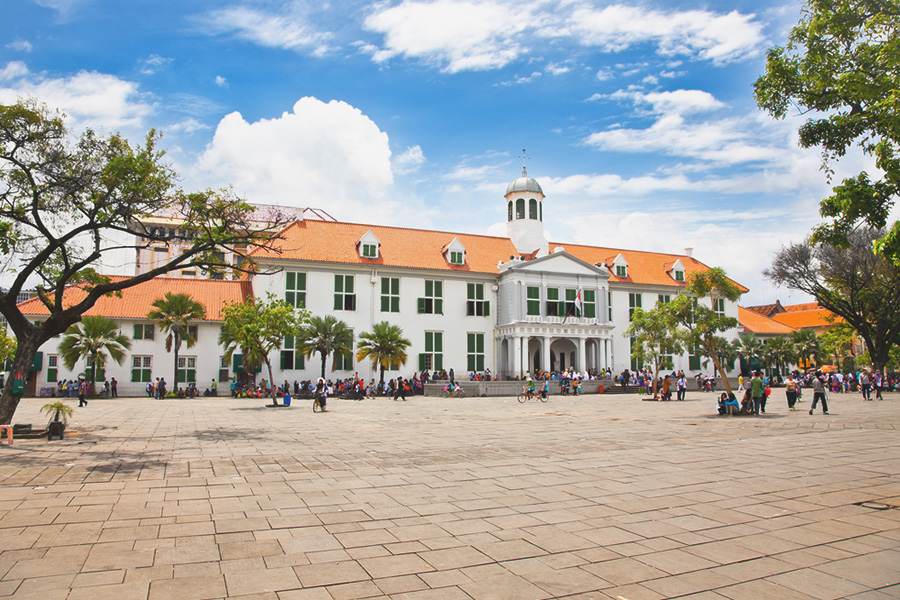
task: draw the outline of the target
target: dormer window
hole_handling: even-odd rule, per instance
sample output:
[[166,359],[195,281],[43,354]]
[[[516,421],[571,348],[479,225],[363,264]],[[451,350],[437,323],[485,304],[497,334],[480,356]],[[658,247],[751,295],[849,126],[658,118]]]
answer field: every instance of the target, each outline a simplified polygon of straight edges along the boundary
[[678,282],[685,282],[685,273],[684,266],[680,259],[672,265],[670,273],[674,280]]
[[361,258],[370,259],[375,259],[379,257],[380,242],[370,230],[357,241],[357,247]]
[[617,277],[624,278],[628,278],[628,264],[624,256],[620,253],[615,259],[612,263]]
[[442,251],[449,263],[453,265],[465,265],[465,248],[459,240],[458,238],[454,238],[451,242],[444,247]]

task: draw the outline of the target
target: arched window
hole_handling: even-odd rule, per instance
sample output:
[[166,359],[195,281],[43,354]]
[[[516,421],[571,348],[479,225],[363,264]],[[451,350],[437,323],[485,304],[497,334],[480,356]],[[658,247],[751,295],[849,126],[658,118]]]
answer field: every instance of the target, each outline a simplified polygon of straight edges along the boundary
[[516,219],[525,219],[525,199],[519,198],[516,202]]
[[538,205],[536,199],[533,198],[529,200],[529,218],[536,220],[538,219]]
[[508,221],[512,221],[513,219],[513,204],[511,200],[508,203]]

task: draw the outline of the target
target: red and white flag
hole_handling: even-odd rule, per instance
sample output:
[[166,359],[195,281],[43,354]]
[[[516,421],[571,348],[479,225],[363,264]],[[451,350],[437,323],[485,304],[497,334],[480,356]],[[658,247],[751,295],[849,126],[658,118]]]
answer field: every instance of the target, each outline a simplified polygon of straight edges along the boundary
[[582,291],[578,290],[575,301],[575,307],[579,315],[582,313],[583,302],[582,301]]

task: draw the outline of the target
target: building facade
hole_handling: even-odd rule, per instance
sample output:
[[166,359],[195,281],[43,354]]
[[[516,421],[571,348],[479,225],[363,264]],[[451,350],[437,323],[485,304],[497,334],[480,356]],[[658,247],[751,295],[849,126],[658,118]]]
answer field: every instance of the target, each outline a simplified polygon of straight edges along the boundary
[[[709,268],[692,257],[690,249],[678,255],[549,242],[544,237],[542,216],[545,199],[541,186],[524,172],[508,186],[506,195],[507,237],[499,237],[360,224],[298,216],[268,248],[251,254],[263,270],[276,272],[239,281],[193,279],[198,273],[161,278],[125,291],[120,299],[105,299],[88,313],[113,317],[122,323],[122,331],[134,337],[128,365],[108,365],[105,375],[118,379],[120,394],[142,393],[147,377],[174,377],[174,367],[161,339],[146,340],[146,306],[167,291],[184,288],[207,307],[207,320],[200,325],[198,347],[182,351],[185,358],[193,357],[195,368],[182,379],[197,382],[202,391],[210,382],[254,375],[240,373],[238,363],[224,364],[218,340],[219,310],[223,301],[243,301],[251,295],[264,298],[269,292],[317,315],[332,314],[352,328],[355,337],[382,321],[400,326],[411,344],[406,365],[390,376],[454,369],[460,379],[468,372],[489,370],[498,377],[520,378],[539,370],[558,371],[574,367],[577,372],[634,369],[630,340],[622,335],[634,310],[669,301],[684,290],[688,274]],[[275,382],[314,380],[321,370],[319,356],[303,357],[288,340],[278,356],[272,356]],[[78,372],[63,372],[54,340],[41,348],[46,364],[33,373],[37,389],[54,385],[54,379],[77,377]],[[353,355],[328,357],[327,376],[337,379],[357,374],[368,380],[379,375],[369,362],[358,363]],[[672,357],[675,368],[699,372],[699,357],[687,355]],[[737,319],[738,304],[723,302],[715,309]],[[33,300],[21,306],[39,320],[42,304]],[[153,255],[138,255],[138,273]]]

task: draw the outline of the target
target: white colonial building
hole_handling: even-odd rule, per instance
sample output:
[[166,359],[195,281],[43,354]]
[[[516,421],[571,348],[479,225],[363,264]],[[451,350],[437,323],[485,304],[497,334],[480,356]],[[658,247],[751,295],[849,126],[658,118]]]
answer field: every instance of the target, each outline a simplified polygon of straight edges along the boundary
[[[218,342],[219,310],[223,301],[241,301],[252,295],[264,298],[270,292],[318,315],[331,314],[344,321],[356,334],[371,330],[375,323],[386,321],[400,326],[411,343],[408,362],[397,374],[410,377],[414,372],[454,369],[459,375],[488,368],[499,377],[521,377],[536,370],[557,371],[571,367],[579,371],[610,369],[615,373],[634,368],[629,339],[623,335],[635,307],[650,308],[658,301],[666,302],[684,290],[687,274],[708,269],[687,251],[678,255],[549,242],[543,231],[543,189],[523,171],[522,176],[509,185],[506,195],[507,237],[500,237],[359,224],[299,216],[267,250],[252,254],[263,269],[276,271],[275,275],[258,275],[244,281],[190,279],[193,274],[155,280],[125,291],[122,298],[104,298],[90,313],[114,317],[134,340],[129,360],[121,366],[109,364],[104,375],[118,379],[120,395],[140,394],[149,378],[174,376],[173,356],[165,351],[163,338],[146,317],[151,301],[169,291],[186,291],[207,307],[207,320],[198,324],[199,342],[194,348],[181,350],[185,381],[196,381],[202,390],[215,378],[223,389],[227,379],[254,375],[241,373],[239,360],[227,365]],[[321,365],[317,355],[306,360],[287,342],[279,356],[273,356],[275,382],[314,379]],[[76,376],[83,366],[70,373],[63,369],[55,340],[44,345],[35,364],[32,384],[36,390]],[[367,380],[378,375],[368,362],[358,364],[352,354],[328,359],[332,378],[345,378],[357,373]],[[674,368],[696,373],[701,369],[699,356],[673,356]],[[41,303],[33,299],[20,305],[35,319],[47,314]],[[715,309],[737,318],[738,305],[722,301]],[[145,268],[140,254],[137,269]]]

